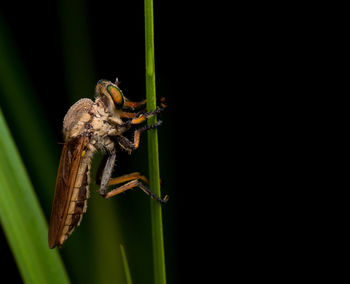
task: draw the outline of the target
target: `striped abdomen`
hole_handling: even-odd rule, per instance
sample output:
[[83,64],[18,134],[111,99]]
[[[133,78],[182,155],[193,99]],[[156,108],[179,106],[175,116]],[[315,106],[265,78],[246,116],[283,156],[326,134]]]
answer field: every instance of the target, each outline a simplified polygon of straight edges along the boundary
[[79,226],[83,216],[87,209],[87,200],[90,194],[89,191],[90,178],[91,156],[91,152],[87,153],[83,152],[85,157],[82,160],[78,169],[76,178],[71,197],[68,207],[67,217],[64,223],[64,227],[61,234],[60,241],[62,244],[73,231],[74,231],[75,227]]
[[94,153],[88,148],[90,139],[85,136],[82,136],[66,141],[62,151],[56,182],[55,190],[49,228],[49,247],[61,246],[67,238],[73,231],[75,227],[79,225],[81,221],[83,213],[85,213],[87,208],[87,200],[89,196],[89,191],[91,158]]

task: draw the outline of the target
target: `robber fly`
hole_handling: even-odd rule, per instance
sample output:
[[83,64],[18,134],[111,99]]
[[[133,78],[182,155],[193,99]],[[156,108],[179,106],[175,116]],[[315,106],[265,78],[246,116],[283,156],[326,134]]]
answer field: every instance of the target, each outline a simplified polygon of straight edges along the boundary
[[[134,130],[133,140],[131,141],[122,134],[134,126],[146,121],[150,117],[156,115],[166,107],[163,103],[155,111],[145,112],[136,110],[145,106],[146,100],[139,102],[129,101],[123,94],[119,87],[118,78],[115,83],[105,80],[101,80],[97,82],[94,102],[87,98],[80,99],[72,106],[64,117],[63,126],[64,144],[60,159],[52,207],[49,231],[49,247],[61,246],[76,227],[80,224],[83,215],[87,209],[87,200],[89,196],[90,172],[92,157],[97,150],[101,150],[107,154],[107,159],[102,172],[99,192],[104,198],[108,198],[130,189],[137,187],[162,204],[168,201],[168,195],[161,199],[147,188],[148,179],[137,172],[115,178],[111,178],[116,159],[117,145],[130,153],[138,147],[141,133],[159,126],[161,122]],[[108,192],[107,187],[119,184],[126,182],[126,183]]]

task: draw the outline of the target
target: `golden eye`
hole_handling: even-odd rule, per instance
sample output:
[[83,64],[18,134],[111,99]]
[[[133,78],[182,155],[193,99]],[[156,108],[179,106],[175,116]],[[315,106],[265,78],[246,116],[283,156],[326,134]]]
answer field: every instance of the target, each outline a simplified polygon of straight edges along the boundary
[[107,86],[107,91],[111,96],[114,102],[117,109],[121,109],[123,106],[124,102],[124,98],[122,93],[120,89],[115,86],[110,84],[110,85]]

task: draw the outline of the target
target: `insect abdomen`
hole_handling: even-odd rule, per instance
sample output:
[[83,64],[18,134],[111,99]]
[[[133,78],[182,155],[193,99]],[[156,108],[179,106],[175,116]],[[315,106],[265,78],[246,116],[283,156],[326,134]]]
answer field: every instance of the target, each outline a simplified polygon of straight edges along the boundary
[[90,172],[91,162],[91,158],[92,154],[89,150],[87,153],[83,152],[83,154],[85,157],[81,162],[79,167],[69,205],[66,219],[64,223],[64,227],[60,239],[60,243],[62,244],[74,230],[78,226],[80,225],[83,215],[87,209],[87,200],[89,197]]

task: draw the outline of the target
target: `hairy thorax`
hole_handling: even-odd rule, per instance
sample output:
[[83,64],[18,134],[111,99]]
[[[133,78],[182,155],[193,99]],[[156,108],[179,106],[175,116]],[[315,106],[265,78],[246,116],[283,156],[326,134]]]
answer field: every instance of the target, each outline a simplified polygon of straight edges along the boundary
[[63,127],[63,132],[65,141],[84,135],[90,138],[89,148],[93,153],[98,149],[105,151],[113,151],[114,147],[114,142],[108,137],[124,133],[124,128],[117,128],[110,123],[110,121],[117,122],[117,124],[123,124],[117,112],[112,114],[106,109],[102,103],[97,100],[94,104],[92,100],[84,98],[76,102],[69,110],[64,118]]

